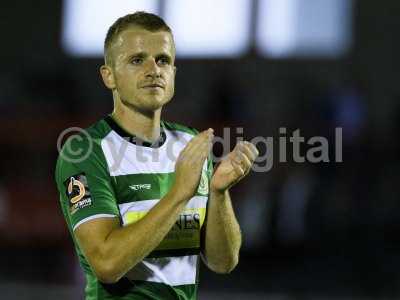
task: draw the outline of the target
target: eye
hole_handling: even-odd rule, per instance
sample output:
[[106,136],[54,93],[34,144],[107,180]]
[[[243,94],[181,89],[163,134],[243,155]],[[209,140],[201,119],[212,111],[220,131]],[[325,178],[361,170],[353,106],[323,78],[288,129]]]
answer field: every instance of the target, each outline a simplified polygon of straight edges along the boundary
[[158,59],[157,64],[160,65],[168,65],[170,62],[169,58],[165,57],[162,57]]
[[136,58],[132,58],[130,62],[132,64],[137,65],[142,63],[143,61],[143,59],[139,57],[134,57]]

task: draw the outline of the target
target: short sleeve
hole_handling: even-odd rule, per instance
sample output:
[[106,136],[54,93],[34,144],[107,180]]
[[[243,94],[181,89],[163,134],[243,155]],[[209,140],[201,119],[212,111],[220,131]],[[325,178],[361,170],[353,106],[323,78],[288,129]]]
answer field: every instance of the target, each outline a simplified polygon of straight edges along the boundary
[[[102,150],[93,145],[93,141],[84,140],[70,144],[64,147],[60,153],[57,163],[55,176],[60,197],[61,204],[64,215],[71,230],[74,230],[80,225],[87,221],[98,218],[105,217],[119,217],[119,212],[114,191],[111,180]],[[82,156],[72,156],[70,149],[81,149]],[[88,143],[92,143],[89,148]]]

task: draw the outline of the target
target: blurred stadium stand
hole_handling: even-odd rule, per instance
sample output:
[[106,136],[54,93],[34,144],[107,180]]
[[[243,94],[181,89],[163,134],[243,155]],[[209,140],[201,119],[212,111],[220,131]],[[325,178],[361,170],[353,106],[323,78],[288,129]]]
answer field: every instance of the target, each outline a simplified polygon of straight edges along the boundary
[[[244,233],[244,243],[239,266],[232,274],[224,276],[213,274],[202,267],[200,291],[200,299],[397,299],[400,295],[400,200],[400,171],[398,130],[400,126],[400,55],[400,3],[395,0],[378,1],[360,0],[353,3],[351,45],[347,53],[337,57],[296,57],[282,58],[262,57],[255,47],[255,19],[258,1],[252,1],[252,26],[249,50],[235,58],[178,58],[176,97],[165,109],[165,118],[201,129],[213,126],[217,135],[222,135],[223,127],[244,127],[244,138],[259,136],[279,138],[279,127],[286,127],[289,133],[299,128],[305,137],[326,136],[332,142],[335,127],[343,127],[343,163],[298,164],[292,161],[277,163],[268,173],[254,173],[233,191],[235,206]],[[60,211],[53,175],[57,154],[56,139],[65,128],[76,126],[84,128],[111,111],[113,99],[100,80],[98,68],[103,61],[99,58],[80,58],[68,56],[62,48],[63,2],[47,0],[36,2],[17,1],[2,3],[3,17],[0,78],[0,292],[1,299],[80,299],[82,295],[82,278],[74,256],[69,235]]]

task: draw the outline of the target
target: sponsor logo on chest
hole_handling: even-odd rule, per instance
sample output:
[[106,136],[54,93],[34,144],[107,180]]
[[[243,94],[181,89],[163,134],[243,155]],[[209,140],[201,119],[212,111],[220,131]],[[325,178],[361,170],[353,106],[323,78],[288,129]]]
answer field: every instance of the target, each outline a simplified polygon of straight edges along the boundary
[[151,184],[133,184],[135,185],[130,185],[129,188],[134,191],[150,190],[151,188]]

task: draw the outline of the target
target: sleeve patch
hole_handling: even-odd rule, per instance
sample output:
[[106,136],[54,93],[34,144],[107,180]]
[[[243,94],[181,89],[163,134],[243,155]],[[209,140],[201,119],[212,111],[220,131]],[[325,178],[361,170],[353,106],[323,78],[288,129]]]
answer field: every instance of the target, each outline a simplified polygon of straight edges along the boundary
[[92,200],[89,187],[87,181],[85,173],[81,173],[70,177],[65,181],[67,199],[68,197],[70,210],[71,215],[82,208],[87,207],[92,205]]

